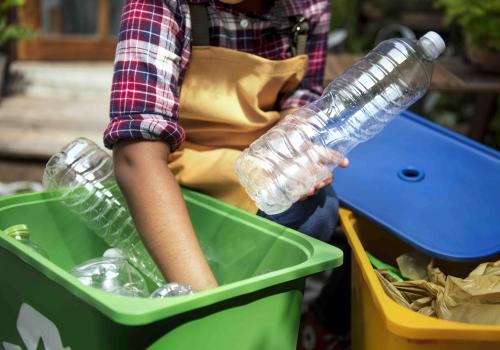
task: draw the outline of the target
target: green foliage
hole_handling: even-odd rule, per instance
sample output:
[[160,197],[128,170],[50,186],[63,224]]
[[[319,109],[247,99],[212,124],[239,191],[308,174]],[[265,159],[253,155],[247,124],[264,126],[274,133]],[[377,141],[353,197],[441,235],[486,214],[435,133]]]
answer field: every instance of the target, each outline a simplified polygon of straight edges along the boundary
[[[434,122],[440,125],[459,133],[466,135],[470,127],[477,112],[476,100],[476,96],[472,94],[448,93],[431,92],[424,97],[422,114]],[[483,139],[481,142],[500,151],[500,107],[495,113],[490,121]],[[497,99],[497,106],[500,106],[500,95]]]
[[476,46],[485,49],[500,51],[500,0],[436,0],[437,6],[445,10],[445,20],[449,23],[453,21],[457,21],[463,29],[466,35],[472,42]]
[[346,50],[351,53],[360,53],[364,52],[364,47],[366,39],[356,34],[359,8],[359,0],[333,0],[331,3],[331,11],[332,15],[331,20],[331,30],[342,29],[347,30],[348,35],[345,47]]
[[398,15],[402,11],[429,10],[427,9],[432,8],[432,0],[404,0],[400,1],[388,0],[369,0],[373,7],[379,9],[383,10],[384,14],[393,15],[393,14]]
[[1,4],[0,5],[0,12],[3,13],[12,8],[23,5],[25,1],[23,0],[3,0]]
[[8,41],[13,40],[18,40],[23,39],[30,38],[34,35],[33,31],[27,28],[23,27],[19,25],[8,24],[7,16],[8,11],[16,7],[20,6],[24,4],[25,0],[1,0],[0,5],[0,48],[4,46]]

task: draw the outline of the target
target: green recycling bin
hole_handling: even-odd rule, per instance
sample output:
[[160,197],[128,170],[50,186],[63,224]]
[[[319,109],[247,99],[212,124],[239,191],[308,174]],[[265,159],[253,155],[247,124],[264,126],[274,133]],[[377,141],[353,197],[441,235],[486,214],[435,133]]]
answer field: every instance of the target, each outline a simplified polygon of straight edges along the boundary
[[215,289],[191,295],[163,299],[133,298],[110,294],[84,286],[68,272],[72,267],[86,260],[100,256],[109,247],[87,227],[57,199],[44,192],[0,198],[0,229],[21,223],[29,226],[32,239],[48,253],[48,259],[0,232],[0,344],[5,350],[44,349],[56,350],[167,349],[206,349],[229,350],[295,349],[305,277],[321,271],[339,266],[342,262],[342,252],[337,248],[243,211],[201,194],[183,189],[184,194],[195,229],[203,246],[210,250],[212,268],[221,286]]

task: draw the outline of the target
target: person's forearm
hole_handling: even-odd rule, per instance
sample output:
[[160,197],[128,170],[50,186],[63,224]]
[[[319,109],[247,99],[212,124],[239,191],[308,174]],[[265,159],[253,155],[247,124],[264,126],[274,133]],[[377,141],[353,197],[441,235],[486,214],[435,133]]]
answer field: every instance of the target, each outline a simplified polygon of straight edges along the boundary
[[122,141],[115,145],[113,152],[116,178],[125,197],[137,228],[149,252],[167,280],[171,282],[187,283],[199,291],[209,289],[217,286],[217,282],[204,257],[193,229],[179,186],[167,166],[167,161],[169,154],[169,149],[167,145],[159,141],[140,141],[136,142]]

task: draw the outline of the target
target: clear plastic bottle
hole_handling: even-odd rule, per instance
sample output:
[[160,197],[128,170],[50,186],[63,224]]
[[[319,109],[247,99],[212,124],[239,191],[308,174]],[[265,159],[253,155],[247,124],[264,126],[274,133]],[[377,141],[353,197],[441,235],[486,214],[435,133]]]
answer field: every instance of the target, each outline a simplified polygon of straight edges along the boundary
[[119,248],[131,264],[143,274],[148,277],[158,286],[163,286],[165,281],[160,272],[145,248],[136,229],[121,192],[114,178],[112,158],[102,149],[93,142],[84,138],[78,138],[50,158],[45,168],[43,176],[43,185],[62,201],[62,203],[79,216],[87,226],[112,247]]
[[174,283],[168,283],[154,291],[151,295],[151,298],[159,298],[161,299],[169,297],[179,296],[192,295],[196,293],[196,292],[190,285],[178,283],[172,282]]
[[5,228],[4,233],[20,242],[29,247],[38,253],[48,259],[47,253],[37,244],[33,242],[30,238],[30,233],[27,225],[21,224],[16,225]]
[[149,297],[149,292],[145,280],[141,275],[124,257],[118,249],[112,248],[103,253],[103,257],[88,260],[74,267],[71,272],[82,284],[94,288],[107,292],[124,296],[135,297]]
[[356,145],[371,138],[381,131],[385,125],[401,112],[410,106],[425,94],[431,82],[433,62],[445,49],[445,42],[436,32],[429,32],[418,40],[398,38],[384,41],[328,85],[320,99],[301,108],[286,117],[242,152],[236,163],[236,172],[242,185],[259,208],[268,214],[276,214],[284,211],[313,188],[317,183],[328,175]]

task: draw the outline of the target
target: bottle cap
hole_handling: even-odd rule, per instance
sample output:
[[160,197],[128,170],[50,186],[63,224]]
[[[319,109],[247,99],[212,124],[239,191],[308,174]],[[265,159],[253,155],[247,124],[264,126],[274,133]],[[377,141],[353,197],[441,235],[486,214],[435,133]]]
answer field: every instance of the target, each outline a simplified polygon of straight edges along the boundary
[[29,238],[29,231],[27,225],[22,224],[18,224],[18,225],[11,226],[5,229],[4,232],[9,236],[14,238],[18,237],[25,238]]
[[442,38],[439,34],[433,31],[428,31],[425,35],[421,37],[419,41],[424,52],[429,58],[434,60],[442,54],[446,48],[446,44]]

